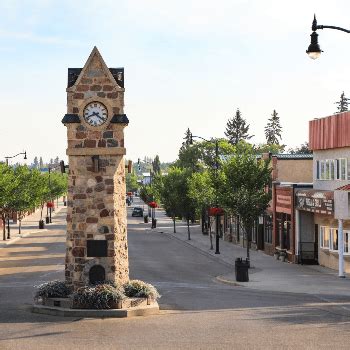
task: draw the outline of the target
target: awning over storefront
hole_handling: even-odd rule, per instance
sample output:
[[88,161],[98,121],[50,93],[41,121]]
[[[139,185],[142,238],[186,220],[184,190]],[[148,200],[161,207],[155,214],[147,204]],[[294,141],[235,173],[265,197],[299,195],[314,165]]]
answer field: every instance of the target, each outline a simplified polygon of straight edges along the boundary
[[295,196],[295,209],[302,210],[320,214],[333,215],[334,213],[334,191],[326,191],[318,190],[312,189],[314,190],[297,190]]

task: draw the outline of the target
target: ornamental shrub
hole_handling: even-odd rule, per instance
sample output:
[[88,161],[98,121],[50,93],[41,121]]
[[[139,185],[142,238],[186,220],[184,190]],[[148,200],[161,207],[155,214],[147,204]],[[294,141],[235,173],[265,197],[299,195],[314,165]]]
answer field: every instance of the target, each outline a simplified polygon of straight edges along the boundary
[[65,282],[57,280],[52,281],[44,283],[37,286],[36,286],[38,290],[37,290],[35,294],[35,298],[41,297],[48,298],[64,298],[68,297],[71,292],[70,288],[66,286]]
[[85,286],[78,289],[71,296],[75,308],[98,309],[109,309],[113,303],[117,303],[118,301],[122,300],[126,297],[123,292],[120,288],[116,287],[109,283],[106,283],[89,286]]
[[156,288],[152,285],[143,281],[139,280],[131,280],[123,285],[126,297],[138,297],[151,298],[152,300],[156,300],[161,297]]

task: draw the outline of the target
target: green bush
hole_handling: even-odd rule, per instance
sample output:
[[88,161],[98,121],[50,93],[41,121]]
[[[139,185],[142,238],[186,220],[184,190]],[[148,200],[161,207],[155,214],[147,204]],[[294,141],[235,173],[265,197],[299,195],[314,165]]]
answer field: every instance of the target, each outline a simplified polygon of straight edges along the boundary
[[109,309],[113,303],[117,303],[118,301],[123,300],[125,296],[122,290],[114,285],[110,283],[101,284],[90,286],[85,286],[78,289],[71,295],[73,302],[74,307],[78,308],[97,309]]
[[35,286],[39,289],[36,291],[35,296],[36,298],[40,297],[49,298],[64,298],[68,297],[71,292],[70,288],[66,286],[65,282],[57,280],[41,284],[37,286]]
[[130,281],[126,283],[123,285],[125,294],[128,297],[138,297],[151,298],[152,300],[156,300],[161,297],[156,288],[152,285],[148,283],[144,282],[140,280],[130,280]]

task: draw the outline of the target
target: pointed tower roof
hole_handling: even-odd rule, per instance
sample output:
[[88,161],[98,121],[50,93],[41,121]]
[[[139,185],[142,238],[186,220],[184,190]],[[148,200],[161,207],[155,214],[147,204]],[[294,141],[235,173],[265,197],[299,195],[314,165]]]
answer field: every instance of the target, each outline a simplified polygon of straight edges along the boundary
[[67,91],[75,90],[75,88],[80,82],[84,75],[93,76],[94,74],[94,69],[91,67],[98,65],[103,70],[106,75],[110,80],[112,84],[116,86],[119,91],[124,91],[124,68],[108,68],[104,60],[97,47],[94,46],[83,68],[68,68],[68,82]]

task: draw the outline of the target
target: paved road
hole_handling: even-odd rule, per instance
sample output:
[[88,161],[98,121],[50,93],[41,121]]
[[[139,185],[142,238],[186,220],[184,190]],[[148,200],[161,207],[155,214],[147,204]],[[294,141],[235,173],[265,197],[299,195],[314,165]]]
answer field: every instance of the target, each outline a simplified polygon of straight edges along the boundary
[[160,305],[162,310],[160,315],[128,319],[86,319],[64,318],[33,314],[29,311],[35,284],[58,278],[63,279],[64,244],[65,238],[64,209],[55,218],[48,231],[36,233],[0,249],[0,349],[186,349],[325,349],[331,347],[335,349],[349,349],[350,323],[348,301],[335,299],[332,304],[308,294],[288,293],[275,293],[251,290],[240,286],[232,286],[219,283],[214,277],[231,272],[227,265],[214,260],[188,245],[162,234],[150,231],[140,218],[129,218],[129,249],[131,278],[141,278],[155,284],[162,295]]

